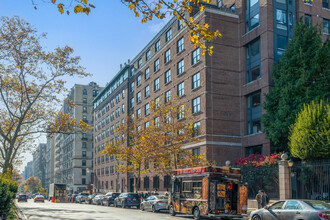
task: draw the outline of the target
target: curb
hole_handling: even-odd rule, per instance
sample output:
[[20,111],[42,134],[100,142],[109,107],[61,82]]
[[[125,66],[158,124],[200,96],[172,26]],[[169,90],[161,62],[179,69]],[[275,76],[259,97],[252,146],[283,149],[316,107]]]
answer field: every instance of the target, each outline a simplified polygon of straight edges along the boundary
[[15,200],[14,205],[15,203],[16,213],[17,215],[20,220],[28,220],[28,219],[23,212],[18,206],[17,202]]

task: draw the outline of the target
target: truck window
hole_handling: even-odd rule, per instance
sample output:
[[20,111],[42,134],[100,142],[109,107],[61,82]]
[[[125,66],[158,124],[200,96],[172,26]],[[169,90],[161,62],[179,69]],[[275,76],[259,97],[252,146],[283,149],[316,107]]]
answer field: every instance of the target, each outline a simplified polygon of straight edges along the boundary
[[202,197],[202,182],[195,182],[189,181],[187,182],[183,182],[183,194],[185,198],[196,199],[201,199]]
[[178,180],[177,179],[174,183],[174,192],[176,193],[180,193],[181,186],[181,182]]

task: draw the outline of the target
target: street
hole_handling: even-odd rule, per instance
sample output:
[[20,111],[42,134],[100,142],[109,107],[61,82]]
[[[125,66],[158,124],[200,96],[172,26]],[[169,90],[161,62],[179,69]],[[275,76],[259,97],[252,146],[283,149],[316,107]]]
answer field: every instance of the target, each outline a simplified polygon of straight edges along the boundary
[[153,220],[174,219],[179,220],[186,219],[184,220],[193,219],[192,216],[184,215],[178,215],[174,217],[169,216],[169,214],[164,212],[159,213],[155,213],[138,210],[133,208],[129,209],[116,208],[112,207],[91,205],[87,204],[63,203],[53,203],[46,201],[43,203],[35,203],[30,199],[27,203],[23,202],[17,203],[19,207],[26,217],[30,220],[39,220],[54,219],[69,220],[84,219],[88,220],[97,219],[125,220],[137,219],[146,220]]

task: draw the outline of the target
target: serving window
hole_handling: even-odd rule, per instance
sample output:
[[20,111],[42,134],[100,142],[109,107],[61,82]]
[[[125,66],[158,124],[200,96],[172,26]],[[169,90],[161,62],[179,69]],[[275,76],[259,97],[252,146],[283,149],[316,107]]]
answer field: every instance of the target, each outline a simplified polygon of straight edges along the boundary
[[184,181],[182,187],[182,197],[190,199],[201,199],[202,197],[202,181]]

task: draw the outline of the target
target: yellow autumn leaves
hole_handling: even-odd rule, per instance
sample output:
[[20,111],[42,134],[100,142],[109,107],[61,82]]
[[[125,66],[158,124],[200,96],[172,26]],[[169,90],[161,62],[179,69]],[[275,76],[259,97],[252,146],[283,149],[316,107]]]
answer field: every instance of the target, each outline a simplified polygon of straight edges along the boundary
[[204,154],[197,155],[193,155],[191,150],[187,150],[182,146],[186,146],[190,143],[195,143],[200,141],[196,134],[201,132],[193,127],[195,119],[191,114],[191,110],[178,98],[171,97],[171,100],[164,104],[158,101],[149,101],[150,113],[148,117],[144,118],[138,115],[132,115],[126,118],[125,122],[116,127],[113,139],[107,140],[105,147],[102,153],[105,156],[116,156],[119,162],[117,169],[118,172],[133,172],[138,177],[143,173],[153,172],[161,174],[170,174],[174,169],[205,165],[209,164]]
[[[193,17],[187,17],[186,12],[190,13],[194,10],[192,4],[199,8],[199,11],[202,12],[205,10],[205,5],[198,0],[187,0],[179,1],[175,0],[172,2],[166,2],[162,0],[155,1],[154,3],[147,3],[141,0],[125,0],[130,10],[133,10],[136,16],[139,17],[141,12],[143,14],[141,22],[145,23],[152,20],[154,16],[157,18],[162,19],[166,17],[166,13],[168,13],[175,16],[177,20],[182,21],[185,26],[190,30],[191,36],[189,36],[191,43],[193,43],[195,48],[200,47],[202,50],[202,55],[207,53],[211,56],[213,53],[213,46],[207,46],[206,43],[222,37],[222,36],[218,30],[214,31],[210,30],[208,24],[201,25],[194,21]],[[202,1],[206,3],[211,3],[211,0]]]
[[[79,13],[86,13],[84,14],[89,15],[91,8],[95,8],[95,6],[91,4],[88,4],[88,0],[81,0],[82,6],[81,4],[77,4],[74,8],[74,13],[78,14]],[[64,12],[64,5],[63,3],[59,3],[57,6],[60,13],[63,14]],[[56,0],[52,0],[52,3],[55,4],[56,2]],[[70,13],[68,9],[67,12],[68,15]]]

